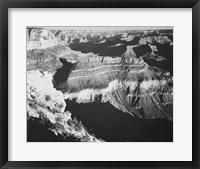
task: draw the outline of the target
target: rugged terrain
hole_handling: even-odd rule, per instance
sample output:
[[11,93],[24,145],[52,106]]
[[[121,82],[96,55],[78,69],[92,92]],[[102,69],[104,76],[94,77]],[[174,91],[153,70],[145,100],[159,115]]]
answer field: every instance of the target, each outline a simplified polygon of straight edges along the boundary
[[[166,48],[173,48],[173,32],[160,30],[132,31],[129,30],[125,31],[85,31],[62,30],[42,28],[27,28],[27,106],[28,120],[40,119],[38,121],[44,124],[48,122],[52,125],[49,130],[66,138],[70,136],[75,138],[80,141],[103,141],[104,138],[97,138],[77,118],[73,119],[70,112],[66,111],[67,107],[65,100],[75,101],[77,103],[109,103],[123,113],[129,114],[130,118],[149,119],[165,119],[169,121],[173,121],[173,70],[169,68],[168,70],[161,66],[163,62],[169,63],[173,56],[162,56],[159,49]],[[150,63],[156,62],[156,66]]]

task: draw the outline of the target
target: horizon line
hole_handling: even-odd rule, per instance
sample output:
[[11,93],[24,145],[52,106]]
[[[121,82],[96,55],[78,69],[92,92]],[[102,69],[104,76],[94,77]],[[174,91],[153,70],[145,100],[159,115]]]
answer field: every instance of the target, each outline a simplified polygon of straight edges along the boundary
[[123,31],[136,30],[173,30],[173,26],[27,26],[27,28],[43,29],[58,30],[88,30],[93,31],[91,30],[98,31],[120,31],[125,30]]

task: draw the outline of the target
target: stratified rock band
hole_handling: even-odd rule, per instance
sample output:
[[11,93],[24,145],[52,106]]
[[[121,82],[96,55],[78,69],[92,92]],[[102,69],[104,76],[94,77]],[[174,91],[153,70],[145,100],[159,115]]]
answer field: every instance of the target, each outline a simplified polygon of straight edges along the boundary
[[27,27],[26,31],[27,37],[27,141],[30,142],[173,142],[173,27]]

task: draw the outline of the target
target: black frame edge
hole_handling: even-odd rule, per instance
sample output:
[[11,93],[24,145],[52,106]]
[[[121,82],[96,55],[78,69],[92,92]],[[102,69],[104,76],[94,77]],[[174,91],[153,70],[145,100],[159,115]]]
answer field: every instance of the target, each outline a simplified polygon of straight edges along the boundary
[[[200,65],[199,53],[200,29],[200,10],[200,3],[196,0],[169,0],[171,1],[163,0],[164,1],[158,0],[131,0],[133,1],[126,0],[122,2],[121,0],[107,0],[108,4],[103,0],[103,4],[101,0],[97,0],[97,3],[93,4],[91,0],[79,0],[71,1],[57,0],[61,3],[58,3],[54,1],[38,0],[0,0],[0,38],[0,59],[0,125],[0,166],[2,169],[13,168],[17,169],[26,168],[32,169],[33,168],[66,168],[73,169],[78,167],[84,169],[93,167],[97,167],[101,168],[106,169],[113,167],[116,169],[129,168],[138,168],[142,169],[153,168],[162,168],[179,169],[184,167],[184,169],[196,169],[200,168],[200,148],[199,144],[200,136],[199,131],[200,125],[197,120],[200,120],[198,113],[193,114],[193,123],[192,125],[193,129],[192,133],[194,137],[193,138],[193,163],[183,162],[134,162],[134,166],[131,166],[129,162],[126,163],[126,165],[120,162],[116,166],[115,162],[47,162],[14,162],[8,161],[8,56],[8,8],[12,7],[15,8],[41,8],[48,7],[52,8],[69,7],[82,7],[80,8],[89,7],[117,7],[129,7],[134,5],[135,9],[137,7],[152,8],[150,7],[161,8],[169,7],[176,8],[178,7],[183,8],[193,8],[192,13],[193,17],[192,18],[192,29],[193,47],[192,45],[193,56],[192,65],[193,63],[192,74],[193,72],[192,78],[193,88],[192,92],[193,104],[192,102],[193,111],[198,112],[200,107],[198,103],[200,92],[198,85],[200,84],[200,78],[197,76],[200,75],[200,68],[197,66]],[[78,6],[77,2],[81,2]],[[114,1],[116,1],[115,5]]]
[[200,74],[200,68],[197,66],[200,65],[199,52],[199,42],[200,32],[199,28],[200,20],[199,22],[200,11],[199,13],[200,2],[198,2],[193,6],[192,13],[192,57],[192,102],[192,136],[192,156],[193,160],[195,163],[196,167],[200,168],[200,164],[199,153],[200,152],[199,147],[199,139],[200,141],[199,128],[200,128],[199,123],[198,123],[200,119],[199,112],[200,104],[198,103],[199,101],[199,85],[200,83],[199,82],[200,78],[198,77]]
[[64,7],[71,8],[132,8],[130,7],[139,8],[191,8],[199,1],[197,0],[95,0],[95,4],[93,0],[1,0],[3,3],[12,8],[40,8],[66,8]]
[[0,23],[1,24],[0,33],[1,37],[2,37],[0,41],[1,48],[0,67],[0,91],[1,95],[0,96],[0,121],[1,126],[0,133],[1,134],[0,147],[1,151],[0,156],[0,164],[1,166],[7,162],[8,160],[8,36],[7,31],[8,33],[7,27],[7,23],[5,18],[7,18],[8,14],[5,12],[7,11],[5,7],[3,2],[1,2],[0,5],[1,14]]
[[[2,112],[2,104],[1,106],[2,102],[2,82],[1,84],[2,80],[2,71],[3,73],[2,64],[2,57],[0,57],[0,138],[3,138],[3,128],[2,119],[3,119],[2,115],[3,117]],[[2,13],[2,3],[0,0],[0,37],[2,37],[2,16],[3,18]],[[3,153],[4,152],[0,151],[0,166],[2,166],[4,164],[3,159]],[[2,56],[2,50],[3,52],[2,45],[2,38],[0,38],[0,56]],[[0,148],[2,151],[3,144],[2,140],[1,142],[0,140]]]

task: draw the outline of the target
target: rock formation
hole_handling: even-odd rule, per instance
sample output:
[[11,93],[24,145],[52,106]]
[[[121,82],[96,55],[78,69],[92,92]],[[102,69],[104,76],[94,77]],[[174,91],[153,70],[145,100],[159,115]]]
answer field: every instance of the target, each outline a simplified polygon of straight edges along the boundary
[[[173,114],[171,113],[173,108],[173,88],[167,84],[172,82],[170,78],[167,78],[166,74],[163,70],[157,69],[147,65],[141,57],[137,59],[134,52],[131,47],[127,47],[127,51],[125,53],[121,58],[120,62],[115,57],[116,62],[113,61],[112,64],[102,62],[98,66],[98,60],[95,60],[96,66],[91,68],[91,62],[86,63],[87,69],[79,68],[76,69],[76,66],[72,71],[68,79],[61,84],[55,87],[65,93],[65,99],[74,99],[78,102],[91,102],[95,101],[106,102],[110,102],[114,106],[122,111],[130,114],[139,118],[145,118],[149,119],[158,118],[166,118],[172,121]],[[101,65],[104,63],[104,66]]]
[[32,71],[28,71],[27,74],[27,112],[28,118],[39,118],[44,124],[46,120],[47,121],[50,121],[53,127],[50,130],[54,132],[57,136],[57,134],[63,135],[63,137],[73,136],[81,140],[81,141],[92,142],[97,142],[102,141],[95,138],[95,136],[88,133],[88,132],[81,123],[76,120],[72,119],[71,114],[69,111],[65,112],[66,103],[65,103],[63,94],[59,91],[58,91],[53,87],[52,80],[52,75],[49,73],[36,70]]
[[[52,30],[45,29],[29,28],[27,31],[27,108],[28,118],[34,117],[43,121],[47,120],[51,122],[54,127],[50,129],[56,134],[60,134],[66,137],[71,135],[83,141],[103,141],[87,131],[87,129],[78,121],[72,119],[70,112],[65,111],[66,107],[65,99],[74,100],[79,103],[99,102],[102,103],[109,102],[116,108],[125,113],[130,114],[131,118],[151,119],[160,118],[164,118],[170,121],[173,121],[173,78],[169,72],[154,66],[150,66],[143,59],[153,59],[160,62],[167,59],[156,54],[157,50],[156,43],[174,45],[167,35],[160,35],[158,31],[136,32],[134,36],[127,33],[119,33],[120,40],[129,42],[133,40],[136,36],[140,36],[139,41],[134,45],[127,45],[127,48],[123,55],[114,57],[106,56],[102,56],[92,53],[84,53],[70,49],[69,44],[74,42],[77,38],[80,43],[87,43],[91,42],[97,44],[106,43],[108,39],[114,37],[117,33],[96,32],[94,33],[89,32]],[[134,48],[141,45],[149,45],[151,52],[146,52],[143,56],[138,56],[134,50]],[[116,43],[118,44],[107,46],[111,48],[120,46],[124,43]],[[147,36],[152,33],[155,36]]]

